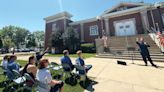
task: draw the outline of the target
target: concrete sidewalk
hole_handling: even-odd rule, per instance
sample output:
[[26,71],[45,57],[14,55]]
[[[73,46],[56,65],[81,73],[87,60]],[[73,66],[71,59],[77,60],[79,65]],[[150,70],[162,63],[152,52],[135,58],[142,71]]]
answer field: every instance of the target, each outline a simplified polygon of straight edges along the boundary
[[[158,63],[154,62],[158,65],[162,67],[159,68],[155,68],[150,66],[142,66],[145,64],[141,61],[135,61],[135,64],[132,64],[132,62],[128,60],[124,60],[126,61],[128,65],[127,66],[119,65],[117,63],[115,59],[111,59],[95,58],[90,58],[86,60],[87,65],[88,64],[92,64],[93,66],[92,70],[88,73],[89,76],[97,78],[94,80],[98,82],[99,83],[93,86],[95,92],[164,92],[164,63]],[[87,90],[86,92],[88,92]]]

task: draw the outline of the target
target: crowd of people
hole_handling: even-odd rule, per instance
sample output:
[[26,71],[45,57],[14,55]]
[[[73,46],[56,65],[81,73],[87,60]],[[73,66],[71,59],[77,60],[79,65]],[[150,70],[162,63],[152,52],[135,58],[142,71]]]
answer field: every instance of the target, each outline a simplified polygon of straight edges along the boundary
[[[58,91],[63,92],[64,90],[63,85],[64,87],[64,82],[60,81],[62,80],[57,80],[53,79],[53,78],[50,71],[48,67],[49,67],[50,64],[48,59],[42,59],[43,55],[49,50],[47,49],[41,54],[37,52],[35,56],[30,56],[26,65],[21,67],[17,61],[17,56],[15,55],[7,56],[9,55],[4,56],[4,57],[1,63],[2,66],[6,71],[7,69],[6,74],[9,79],[14,79],[14,74],[12,74],[12,70],[17,70],[15,71],[21,72],[19,73],[23,75],[22,76],[27,73],[34,80],[40,81],[38,82],[40,83],[44,83],[42,84],[47,85],[43,88],[39,86],[38,87],[39,92],[56,92],[56,90],[60,90]],[[79,73],[83,73],[85,72],[87,73],[92,67],[92,65],[85,65],[85,63],[82,56],[82,51],[77,51],[77,56],[78,56],[76,60],[76,64],[73,64],[69,56],[69,52],[68,50],[64,50],[63,52],[64,56],[62,57],[61,58],[61,64],[68,64],[71,68],[71,70],[67,69],[68,68],[63,68],[64,71],[71,71],[75,69],[75,65],[81,66],[85,68],[83,69],[86,71],[80,71],[79,69]],[[33,83],[34,85],[33,81],[28,80],[27,79],[26,84],[32,87]],[[78,69],[75,70],[78,71]]]

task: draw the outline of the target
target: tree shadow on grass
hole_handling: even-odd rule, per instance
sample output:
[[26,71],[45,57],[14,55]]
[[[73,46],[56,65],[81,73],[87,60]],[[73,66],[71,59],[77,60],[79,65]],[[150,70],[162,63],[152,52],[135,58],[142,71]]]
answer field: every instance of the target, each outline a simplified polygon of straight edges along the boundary
[[91,92],[95,91],[94,90],[93,85],[95,85],[99,83],[95,81],[88,78],[85,80],[85,84],[84,81],[80,81],[80,83],[79,83],[81,87]]

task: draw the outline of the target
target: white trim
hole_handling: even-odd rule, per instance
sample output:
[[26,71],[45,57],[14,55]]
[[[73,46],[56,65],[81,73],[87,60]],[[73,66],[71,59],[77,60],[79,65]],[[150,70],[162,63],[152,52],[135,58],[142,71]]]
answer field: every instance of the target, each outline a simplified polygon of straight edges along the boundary
[[127,21],[131,21],[132,20],[133,21],[135,26],[134,31],[135,29],[135,34],[137,34],[136,22],[135,18],[129,18],[131,19],[127,19],[116,21],[113,22],[114,26],[115,34],[115,36],[117,36],[116,33],[116,23]]
[[145,6],[141,6],[143,7],[139,7],[126,10],[115,12],[104,15],[102,16],[105,18],[109,18],[121,16],[135,13],[139,12],[144,9],[148,7]]
[[58,20],[65,19],[69,19],[73,16],[69,13],[67,12],[62,12],[57,14],[44,18],[44,19],[46,22],[47,23],[53,22]]
[[[99,30],[98,25],[91,25],[93,26],[89,26],[89,35],[91,36],[95,36],[99,35]],[[92,27],[95,27],[96,29],[97,30],[92,30]],[[96,31],[97,32],[92,32],[92,31]]]
[[138,3],[134,2],[136,3],[128,2],[123,2],[119,4],[103,12],[105,13],[101,14],[104,15],[110,12],[119,7],[123,5],[132,5],[145,6],[150,4],[142,3]]
[[69,23],[69,25],[76,25],[81,23],[85,23],[97,21],[96,17],[92,18],[79,21],[74,21],[76,22]]
[[71,18],[73,16],[71,14],[65,11],[66,12],[62,12],[48,17],[44,18],[44,20],[45,20],[48,21],[46,20],[56,19],[62,17],[66,17]]
[[[104,18],[111,18],[120,16],[124,16],[125,15],[137,13],[146,8],[148,7],[146,6],[140,6],[142,7],[138,7],[134,8],[121,11],[111,13],[101,16]],[[71,25],[76,25],[82,23],[86,23],[90,22],[97,21],[96,17],[93,18],[84,20],[83,20],[70,23],[68,24]]]
[[59,20],[68,19],[69,21],[69,18],[63,17],[59,18],[50,20],[46,20],[46,23],[49,23],[54,22]]

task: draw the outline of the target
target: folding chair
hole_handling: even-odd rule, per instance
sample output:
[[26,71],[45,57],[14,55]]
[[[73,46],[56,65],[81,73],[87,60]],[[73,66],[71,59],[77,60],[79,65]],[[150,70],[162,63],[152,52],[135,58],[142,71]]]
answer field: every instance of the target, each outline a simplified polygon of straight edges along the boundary
[[[30,91],[32,91],[32,89],[37,87],[38,84],[37,81],[36,81],[27,73],[25,73],[24,76],[26,79],[26,81],[32,81],[34,84],[30,86],[27,84],[24,85],[24,88]],[[38,90],[36,89],[35,89],[36,91]]]
[[[79,65],[75,65],[75,69],[76,68],[78,72],[78,73],[76,74],[80,76],[80,80],[83,80],[83,84],[84,86],[87,78],[87,75],[85,67]],[[79,73],[79,71],[83,71],[83,73]]]
[[25,82],[26,78],[20,74],[17,70],[12,70],[13,74],[14,74],[15,78],[13,81],[18,84],[23,84],[21,83]]
[[[23,84],[25,82],[26,78],[20,74],[17,70],[12,70],[13,73],[15,77],[14,81],[13,79],[14,83],[16,83],[18,86],[19,89],[22,83]],[[22,92],[24,91],[22,90],[21,90]]]
[[[72,69],[71,68],[69,64],[64,63],[63,65],[62,63],[63,71],[64,75],[63,73],[62,75],[67,78],[71,76]],[[70,77],[69,80],[70,82]]]
[[55,62],[51,62],[52,70],[58,70],[62,69],[62,66],[61,66]]
[[7,81],[6,83],[7,77],[6,73],[7,71],[4,67],[0,65],[0,76],[4,76],[3,77],[2,81],[3,79],[3,84],[6,88],[7,86]]

